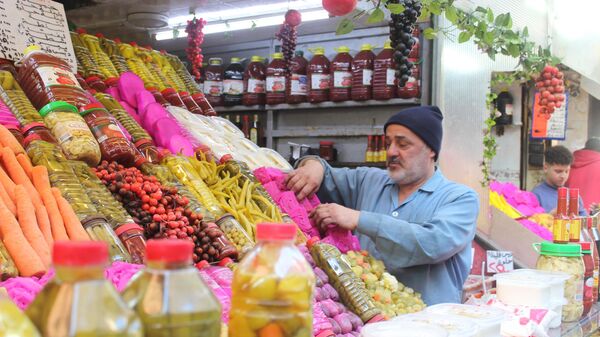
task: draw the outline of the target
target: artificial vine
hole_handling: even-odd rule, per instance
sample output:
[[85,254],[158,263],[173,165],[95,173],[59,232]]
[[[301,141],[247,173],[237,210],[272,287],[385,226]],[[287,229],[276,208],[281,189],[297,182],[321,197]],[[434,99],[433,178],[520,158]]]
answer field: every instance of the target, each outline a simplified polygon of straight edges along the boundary
[[[488,113],[485,123],[483,142],[484,147],[483,158],[481,163],[483,178],[482,185],[487,186],[491,178],[491,161],[496,156],[497,142],[492,130],[495,125],[496,112],[495,103],[497,96],[492,89],[499,85],[509,85],[516,81],[523,83],[532,81],[543,69],[547,65],[556,65],[561,61],[552,55],[549,47],[543,48],[530,41],[527,27],[520,29],[513,29],[513,23],[510,13],[494,15],[492,9],[479,6],[475,9],[467,12],[454,6],[454,0],[421,0],[422,6],[420,20],[428,20],[432,15],[443,16],[453,25],[449,28],[433,27],[426,28],[423,33],[426,39],[435,39],[440,33],[450,38],[455,37],[454,32],[459,31],[457,42],[462,43],[472,40],[481,52],[486,53],[490,59],[494,60],[498,54],[514,57],[518,59],[517,69],[512,73],[492,77],[490,89],[486,96],[486,105],[488,109]],[[384,20],[384,8],[394,14],[404,13],[405,9],[401,0],[399,4],[388,0],[373,1],[373,8],[367,11],[360,11],[344,18],[339,22],[336,34],[345,34],[351,32],[354,27],[353,21],[368,14],[367,23],[378,23]]]

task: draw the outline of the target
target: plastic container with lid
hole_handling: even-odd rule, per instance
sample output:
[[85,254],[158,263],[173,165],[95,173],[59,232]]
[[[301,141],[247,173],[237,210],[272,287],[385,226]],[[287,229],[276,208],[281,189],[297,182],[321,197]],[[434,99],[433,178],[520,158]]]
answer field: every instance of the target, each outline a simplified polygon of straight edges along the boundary
[[397,87],[395,75],[394,51],[389,40],[385,42],[384,47],[380,53],[375,57],[373,65],[373,79],[372,83],[373,99],[380,100],[387,100],[395,97],[396,93],[396,87]]
[[315,48],[313,58],[311,59],[307,69],[307,75],[309,87],[308,100],[311,103],[318,103],[328,101],[330,96],[330,62],[324,54],[324,48],[322,47]]
[[419,323],[400,321],[389,321],[383,322],[365,325],[360,332],[360,337],[413,337],[417,336],[422,337],[448,337],[449,333],[444,329],[434,324]]
[[481,328],[479,326],[474,320],[458,316],[445,315],[426,312],[420,312],[418,313],[410,314],[398,316],[391,320],[395,322],[405,322],[429,324],[435,325],[447,331],[448,333],[448,337],[474,337],[479,336]]
[[188,92],[183,91],[178,93],[181,99],[185,105],[185,108],[190,112],[201,115],[205,113],[203,111],[202,109],[196,102]]
[[266,103],[272,105],[285,103],[286,84],[286,64],[282,53],[275,53],[272,55],[273,59],[269,64],[266,70]]
[[84,107],[81,113],[99,144],[103,160],[112,161],[116,161],[125,166],[132,166],[135,160],[136,153],[135,148],[126,137],[121,130],[116,119],[99,103],[93,103]]
[[223,85],[224,71],[221,58],[211,58],[209,61],[209,65],[205,72],[205,79],[203,91],[209,103],[213,106],[224,106]]
[[110,225],[104,217],[100,216],[91,216],[82,221],[82,225],[93,241],[102,241],[108,245],[108,250],[111,262],[121,261],[122,262],[130,262],[131,258],[128,252],[115,233]]
[[286,100],[288,104],[298,104],[307,101],[308,89],[308,80],[307,73],[308,61],[304,57],[304,52],[299,50],[295,52],[295,55],[290,62],[290,71],[289,84],[287,87]]
[[432,306],[425,309],[425,313],[429,313],[446,316],[456,317],[469,319],[475,322],[479,327],[478,337],[495,337],[500,335],[501,324],[503,320],[507,318],[507,312],[501,309],[485,306],[477,306],[461,304],[447,303]]
[[221,330],[221,305],[209,288],[204,282],[192,264],[193,243],[186,240],[148,240],[146,250],[147,258],[146,267],[130,281],[123,293],[123,297],[126,303],[140,316],[146,336],[184,336],[213,337],[220,336]]
[[354,58],[352,64],[352,81],[351,98],[356,101],[368,100],[372,98],[372,78],[374,66],[374,60],[375,56],[372,50],[372,46],[369,44],[364,44],[361,46],[361,50]]
[[336,49],[339,52],[331,62],[331,68],[332,76],[330,98],[331,96],[331,101],[338,102],[350,100],[352,84],[352,65],[353,59],[351,55],[349,54],[350,50],[347,46],[341,46]]
[[86,162],[89,166],[95,166],[100,162],[101,156],[99,145],[84,119],[79,113],[77,107],[65,102],[60,101],[58,102],[52,102],[40,109],[40,113],[48,127],[57,140],[68,159],[79,160]]
[[44,336],[99,336],[144,337],[144,332],[140,319],[123,301],[110,281],[104,277],[104,271],[108,263],[108,249],[105,243],[90,241],[59,241],[54,244],[52,257],[56,275],[42,290],[26,310],[27,315]]
[[231,106],[240,105],[242,102],[242,96],[244,92],[244,82],[243,78],[244,74],[244,69],[241,63],[240,58],[234,56],[231,60],[230,64],[225,70],[224,75],[223,88],[224,102],[225,106]]
[[18,73],[18,79],[24,90],[35,107],[40,109],[51,102],[58,101],[64,101],[79,108],[90,103],[83,90],[79,85],[68,63],[64,60],[46,53],[41,50],[38,46],[29,46],[24,52],[24,57],[21,61],[21,66]]
[[218,219],[216,223],[226,236],[229,240],[236,248],[239,254],[240,259],[252,249],[254,245],[253,241],[248,234],[242,227],[239,223],[231,214],[226,214]]
[[563,306],[562,317],[562,322],[572,322],[578,320],[581,316],[583,312],[583,294],[585,266],[582,257],[581,246],[577,244],[558,244],[547,242],[543,242],[536,247],[539,251],[540,255],[536,264],[536,269],[551,271],[568,273],[571,277],[565,282],[564,293],[567,303]]
[[244,90],[242,100],[243,104],[247,106],[258,105],[264,105],[266,102],[266,68],[260,56],[252,56],[251,61],[248,65],[244,73],[243,79],[244,83]]
[[4,70],[0,70],[0,98],[9,109],[22,126],[33,122],[43,122],[42,118],[35,107],[33,106],[17,81],[10,72]]
[[230,313],[229,330],[230,337],[252,336],[256,334],[260,336],[303,337],[312,337],[312,300],[315,278],[311,267],[294,244],[294,239],[296,232],[296,226],[292,224],[270,224],[262,223],[257,225],[256,234],[258,242],[254,249],[240,262],[234,273],[232,285],[232,304]]

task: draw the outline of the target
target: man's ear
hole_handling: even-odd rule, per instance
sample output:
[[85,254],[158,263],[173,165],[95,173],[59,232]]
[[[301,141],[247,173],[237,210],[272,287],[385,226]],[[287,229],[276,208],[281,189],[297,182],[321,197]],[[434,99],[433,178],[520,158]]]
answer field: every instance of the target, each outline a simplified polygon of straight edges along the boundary
[[548,164],[545,162],[544,161],[543,167],[543,171],[546,172],[547,172],[548,168]]

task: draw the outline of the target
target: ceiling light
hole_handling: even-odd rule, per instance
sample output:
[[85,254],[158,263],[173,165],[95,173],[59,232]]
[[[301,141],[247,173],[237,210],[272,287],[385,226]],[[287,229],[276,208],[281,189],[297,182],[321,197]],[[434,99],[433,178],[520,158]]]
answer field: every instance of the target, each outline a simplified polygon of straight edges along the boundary
[[[203,29],[203,33],[206,35],[232,31],[251,29],[252,27],[256,28],[280,25],[284,19],[283,14],[277,15],[253,19],[246,19],[233,21],[226,23],[208,23]],[[302,11],[302,22],[307,22],[319,20],[328,19],[329,15],[327,11],[320,9],[322,10]],[[160,41],[163,40],[174,39],[173,30],[168,30],[159,32],[156,35],[156,40]],[[188,36],[184,29],[178,29],[179,33],[177,37],[182,38]]]

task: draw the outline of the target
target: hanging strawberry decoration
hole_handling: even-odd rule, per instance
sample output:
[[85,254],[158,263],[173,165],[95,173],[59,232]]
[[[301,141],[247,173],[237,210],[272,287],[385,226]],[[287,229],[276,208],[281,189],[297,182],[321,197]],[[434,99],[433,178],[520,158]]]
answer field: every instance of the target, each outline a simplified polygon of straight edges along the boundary
[[286,64],[286,70],[289,74],[290,68],[290,62],[293,57],[296,46],[297,36],[297,27],[301,22],[301,13],[296,10],[288,10],[285,16],[284,23],[280,27],[280,31],[276,34],[276,38],[281,41],[282,45],[282,52],[284,56],[284,60]]
[[188,35],[188,48],[186,48],[186,52],[189,60],[192,66],[192,73],[198,81],[200,78],[200,70],[202,66],[203,56],[201,53],[202,52],[201,45],[203,43],[204,35],[202,31],[203,27],[206,25],[206,21],[203,19],[194,17],[193,19],[188,21],[187,25],[185,30]]
[[343,16],[348,14],[352,12],[356,8],[357,4],[357,0],[322,0],[322,4],[324,9],[332,16]]
[[538,103],[540,107],[540,112],[549,118],[556,108],[560,108],[564,102],[565,98],[564,91],[565,93],[564,80],[563,82],[564,74],[556,68],[550,65],[546,65],[543,70],[540,76],[536,81],[536,87],[539,93],[538,98],[539,99]]

